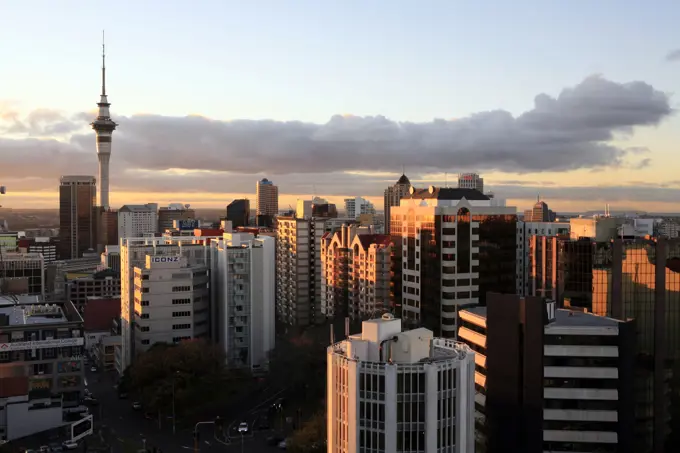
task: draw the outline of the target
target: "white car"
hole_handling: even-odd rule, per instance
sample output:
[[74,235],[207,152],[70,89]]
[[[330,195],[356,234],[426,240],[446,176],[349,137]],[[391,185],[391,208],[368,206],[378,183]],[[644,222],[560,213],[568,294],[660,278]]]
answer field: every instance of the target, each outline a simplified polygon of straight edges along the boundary
[[97,372],[98,370],[96,366],[93,366],[90,368],[91,372]]
[[141,410],[142,406],[140,402],[136,402],[136,401],[132,403],[132,408],[135,410]]
[[78,448],[78,444],[77,442],[69,441],[64,441],[62,444],[63,448],[67,450],[73,450]]
[[246,422],[242,422],[238,427],[238,432],[241,433],[247,433],[249,429],[248,423]]

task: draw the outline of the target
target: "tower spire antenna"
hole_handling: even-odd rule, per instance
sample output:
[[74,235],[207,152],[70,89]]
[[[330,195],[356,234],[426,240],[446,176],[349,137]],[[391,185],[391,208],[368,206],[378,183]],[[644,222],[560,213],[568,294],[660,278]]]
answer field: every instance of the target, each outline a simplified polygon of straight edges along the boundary
[[102,30],[102,96],[106,96],[106,88],[105,81],[106,83],[105,70],[106,72],[105,65],[105,32],[106,31]]

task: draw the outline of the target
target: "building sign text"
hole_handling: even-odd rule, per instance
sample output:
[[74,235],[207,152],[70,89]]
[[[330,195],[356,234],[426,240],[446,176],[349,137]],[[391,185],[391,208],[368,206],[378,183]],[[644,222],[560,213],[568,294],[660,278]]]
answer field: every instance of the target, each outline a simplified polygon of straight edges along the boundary
[[23,341],[7,343],[0,343],[0,352],[16,351],[38,349],[57,348],[64,347],[81,346],[84,344],[84,340],[81,336],[76,338],[71,338],[53,339],[34,341]]

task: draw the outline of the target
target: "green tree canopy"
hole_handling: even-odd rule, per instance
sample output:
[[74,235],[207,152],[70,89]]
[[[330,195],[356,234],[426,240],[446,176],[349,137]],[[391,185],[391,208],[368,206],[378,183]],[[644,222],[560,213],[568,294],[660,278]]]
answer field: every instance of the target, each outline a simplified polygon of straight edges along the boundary
[[326,451],[326,415],[324,411],[319,411],[288,439],[287,450],[295,453],[318,453]]
[[211,399],[226,377],[224,352],[218,346],[203,340],[192,340],[173,345],[162,343],[156,344],[146,352],[138,356],[121,380],[121,384],[139,393],[142,403],[147,411],[168,413],[172,410],[173,386],[176,413],[180,413],[189,406],[200,404]]

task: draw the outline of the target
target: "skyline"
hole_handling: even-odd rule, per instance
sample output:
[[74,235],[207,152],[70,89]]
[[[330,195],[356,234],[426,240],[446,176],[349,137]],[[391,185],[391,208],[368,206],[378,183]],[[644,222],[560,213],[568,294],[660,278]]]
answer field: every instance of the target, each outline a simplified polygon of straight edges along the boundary
[[[399,1],[385,8],[363,4],[348,37],[343,26],[356,2],[324,8],[306,1],[288,8],[267,1],[269,16],[256,6],[202,2],[224,14],[231,26],[234,12],[244,21],[231,30],[206,27],[216,14],[185,8],[176,2],[162,3],[169,12],[169,23],[146,26],[157,2],[146,3],[134,21],[120,21],[130,2],[115,5],[107,22],[107,87],[113,120],[120,124],[113,141],[111,164],[111,206],[145,202],[185,202],[197,207],[224,207],[234,198],[253,197],[256,181],[267,176],[280,187],[282,208],[301,197],[321,196],[341,206],[343,197],[362,196],[382,207],[382,190],[396,181],[403,167],[415,186],[444,185],[445,171],[452,186],[459,171],[478,171],[488,187],[522,211],[540,195],[553,209],[567,211],[600,209],[604,206],[662,212],[680,211],[680,183],[674,158],[680,136],[676,92],[680,73],[680,43],[667,26],[680,16],[680,5],[660,1],[655,9],[620,1],[615,20],[604,21],[612,1],[573,11],[562,5],[530,7],[529,2],[497,2],[494,14],[483,14],[484,7],[454,8],[440,1],[425,10]],[[95,6],[73,1],[81,6],[53,11],[55,16],[35,18],[37,30],[47,19],[73,24],[56,34],[36,33],[29,48],[22,42],[0,50],[0,58],[18,63],[3,69],[0,96],[0,183],[9,187],[2,204],[6,207],[57,207],[58,176],[66,174],[97,175],[95,136],[87,128],[93,116],[99,85],[99,35]],[[22,3],[10,6],[8,27],[0,29],[0,37],[8,40],[32,8]],[[508,39],[468,40],[466,49],[453,37],[486,28],[508,33]],[[238,58],[207,60],[206,43]],[[578,34],[561,22],[579,18],[584,23]],[[35,83],[46,60],[54,75]],[[643,30],[630,36],[626,27],[635,23]],[[268,45],[254,46],[251,37],[257,36]],[[175,24],[185,24],[178,34],[168,31]],[[606,31],[616,45],[596,36]],[[293,25],[302,23],[314,25],[301,32]],[[509,43],[517,47],[508,62]],[[333,44],[332,56],[320,51]],[[367,48],[356,45],[369,37]],[[539,30],[546,38],[535,43]],[[433,36],[422,35],[427,26]]]

